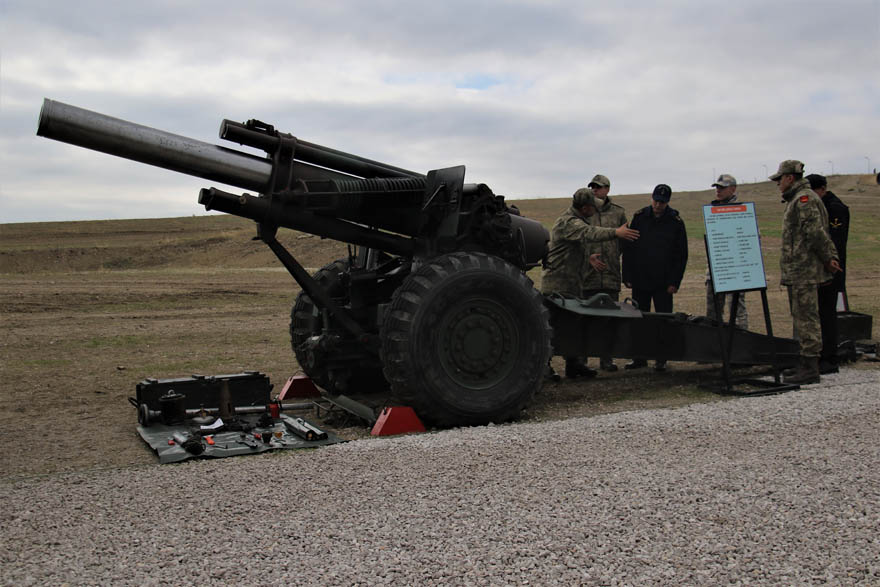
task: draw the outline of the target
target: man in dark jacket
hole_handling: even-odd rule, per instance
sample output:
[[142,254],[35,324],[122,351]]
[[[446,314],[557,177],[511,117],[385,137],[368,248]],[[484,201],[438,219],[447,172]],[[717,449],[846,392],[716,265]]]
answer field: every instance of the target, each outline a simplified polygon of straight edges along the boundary
[[828,213],[829,234],[838,254],[841,271],[835,273],[831,282],[819,285],[818,292],[819,313],[822,335],[822,350],[820,355],[819,370],[820,374],[838,373],[837,356],[838,335],[837,314],[837,304],[838,294],[845,291],[846,251],[849,223],[849,209],[834,193],[827,189],[827,180],[823,175],[811,174],[806,177],[812,190],[820,197]]
[[[671,188],[665,184],[659,184],[653,189],[651,205],[636,212],[630,224],[631,228],[640,232],[639,241],[623,243],[623,283],[632,289],[632,296],[642,311],[650,311],[652,300],[655,312],[673,312],[673,296],[679,289],[686,267],[688,256],[688,249],[685,225],[678,212],[668,205],[672,195]],[[626,370],[647,366],[646,359],[638,358],[625,365]],[[656,360],[654,369],[663,372],[666,368],[666,360]]]

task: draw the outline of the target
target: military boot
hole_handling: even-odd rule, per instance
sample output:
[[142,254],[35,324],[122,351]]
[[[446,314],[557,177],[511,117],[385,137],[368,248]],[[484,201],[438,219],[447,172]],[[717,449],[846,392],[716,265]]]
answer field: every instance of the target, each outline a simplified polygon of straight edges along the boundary
[[607,357],[600,359],[600,368],[605,371],[614,372],[618,370],[617,366],[614,362],[612,358]]
[[561,381],[562,377],[557,373],[548,360],[548,362],[545,373],[545,380],[551,381],[553,382],[557,382]]
[[597,371],[590,368],[582,361],[573,359],[566,359],[565,374],[566,378],[572,379],[582,377],[591,378],[596,377]]
[[782,375],[785,377],[790,377],[800,370],[802,362],[802,358],[798,357],[796,361],[792,366],[784,368],[782,371]]
[[819,370],[820,374],[833,374],[839,372],[839,367],[834,361],[820,358],[819,365]]
[[787,384],[807,384],[820,382],[820,377],[818,361],[818,357],[802,357],[800,366],[796,372],[790,376],[785,377],[784,382]]

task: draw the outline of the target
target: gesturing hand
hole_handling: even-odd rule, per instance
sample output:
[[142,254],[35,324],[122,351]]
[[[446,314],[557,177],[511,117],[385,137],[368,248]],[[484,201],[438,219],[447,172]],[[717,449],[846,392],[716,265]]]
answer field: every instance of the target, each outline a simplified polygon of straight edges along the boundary
[[625,223],[615,230],[616,235],[618,238],[630,241],[636,241],[639,237],[639,231],[629,228]]

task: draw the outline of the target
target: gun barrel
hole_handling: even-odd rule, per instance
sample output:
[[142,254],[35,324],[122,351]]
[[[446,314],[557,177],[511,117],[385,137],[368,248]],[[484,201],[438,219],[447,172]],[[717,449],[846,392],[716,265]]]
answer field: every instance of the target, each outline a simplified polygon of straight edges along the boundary
[[[177,172],[263,193],[267,191],[272,173],[272,163],[270,159],[219,146],[134,123],[49,99],[44,99],[38,123],[37,135]],[[351,175],[297,161],[294,165],[294,175],[303,180],[352,179]]]
[[185,174],[261,192],[268,184],[273,165],[268,159],[221,147],[48,99],[45,99],[40,114],[37,135]]
[[[295,155],[296,159],[322,167],[336,170],[362,178],[393,177],[425,178],[424,174],[397,167],[299,139],[297,139]],[[221,124],[219,134],[220,138],[241,144],[262,149],[270,153],[277,144],[277,137],[253,130],[246,125],[226,119]]]

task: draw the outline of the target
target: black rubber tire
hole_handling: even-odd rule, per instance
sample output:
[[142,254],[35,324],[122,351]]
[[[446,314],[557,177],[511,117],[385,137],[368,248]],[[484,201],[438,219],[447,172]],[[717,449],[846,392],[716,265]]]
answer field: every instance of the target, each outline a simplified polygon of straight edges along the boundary
[[[297,296],[291,311],[290,332],[292,349],[299,365],[303,372],[310,377],[315,384],[334,395],[351,390],[337,389],[325,368],[321,365],[313,366],[301,346],[309,337],[321,334],[323,327],[322,316],[314,313],[315,306],[310,298],[303,291]],[[329,263],[313,274],[313,278],[323,287],[330,297],[338,299],[346,294],[340,277],[349,271],[350,263],[348,259],[344,258]],[[380,362],[377,359],[376,366],[354,368],[351,379],[359,385],[357,391],[373,392],[387,389],[388,385],[384,378]]]
[[424,422],[439,426],[475,425],[504,422],[517,416],[541,387],[551,351],[551,333],[547,310],[532,283],[518,268],[496,257],[482,253],[457,252],[432,259],[413,272],[395,292],[381,331],[384,373],[399,404],[412,406]]

